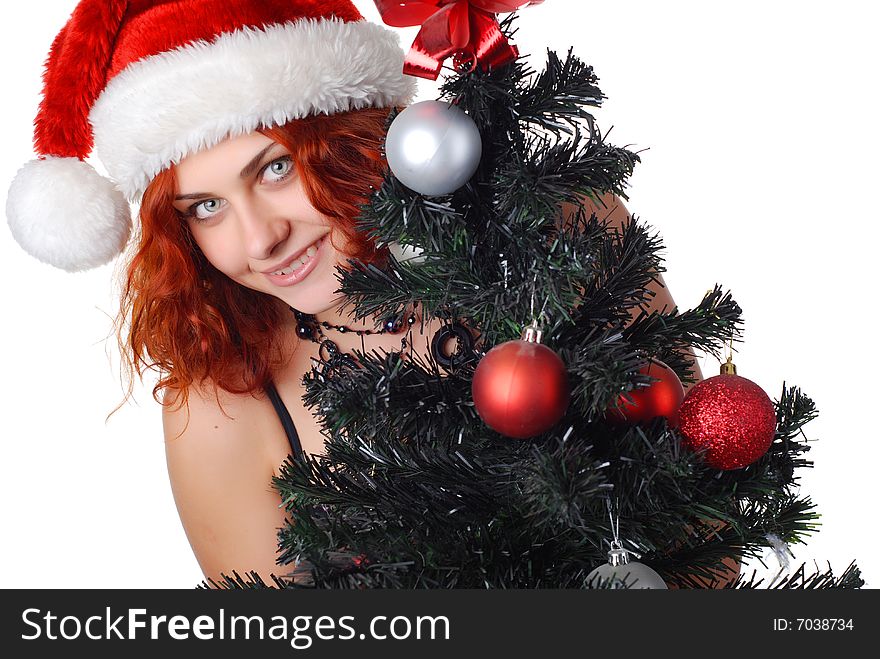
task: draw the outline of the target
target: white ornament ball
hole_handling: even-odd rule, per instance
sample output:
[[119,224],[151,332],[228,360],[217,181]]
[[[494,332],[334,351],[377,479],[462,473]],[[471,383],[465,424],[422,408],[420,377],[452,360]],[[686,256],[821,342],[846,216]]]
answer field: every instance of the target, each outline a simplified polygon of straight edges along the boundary
[[393,242],[388,245],[390,252],[398,262],[409,262],[414,264],[426,261],[422,249],[418,247],[397,242]]
[[629,561],[626,550],[614,548],[609,553],[609,562],[596,568],[587,577],[587,588],[597,588],[606,582],[609,589],[668,589],[667,585],[657,572],[645,565],[636,561]]
[[430,100],[414,104],[406,108],[393,120],[386,137],[386,157],[392,173],[407,187],[414,191],[427,196],[437,196],[449,194],[461,188],[476,172],[482,153],[482,141],[478,128],[472,119],[458,107],[448,103]]

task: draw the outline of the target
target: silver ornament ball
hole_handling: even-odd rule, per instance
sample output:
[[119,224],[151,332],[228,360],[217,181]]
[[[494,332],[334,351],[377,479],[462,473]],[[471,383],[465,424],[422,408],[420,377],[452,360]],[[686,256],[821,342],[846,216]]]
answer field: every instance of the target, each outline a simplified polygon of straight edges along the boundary
[[386,138],[386,157],[392,173],[407,187],[414,191],[427,196],[436,196],[449,194],[461,188],[474,174],[479,164],[482,153],[482,143],[479,131],[473,120],[458,107],[440,101],[425,101],[409,106],[396,117],[389,128]]
[[668,589],[667,585],[657,572],[645,565],[636,561],[629,561],[627,550],[613,548],[609,553],[609,562],[594,569],[587,577],[587,588],[597,588],[608,580],[607,589]]

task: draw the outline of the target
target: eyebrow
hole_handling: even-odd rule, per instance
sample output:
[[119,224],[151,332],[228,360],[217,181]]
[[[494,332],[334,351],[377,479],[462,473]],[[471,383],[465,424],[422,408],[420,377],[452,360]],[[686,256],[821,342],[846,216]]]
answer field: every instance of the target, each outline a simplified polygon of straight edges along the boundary
[[[273,142],[259,152],[240,172],[240,178],[245,179],[252,175],[259,167],[262,160],[269,151],[276,146],[280,146],[277,142]],[[188,193],[190,194],[180,195],[175,197],[175,201],[197,199],[215,196],[207,193]]]

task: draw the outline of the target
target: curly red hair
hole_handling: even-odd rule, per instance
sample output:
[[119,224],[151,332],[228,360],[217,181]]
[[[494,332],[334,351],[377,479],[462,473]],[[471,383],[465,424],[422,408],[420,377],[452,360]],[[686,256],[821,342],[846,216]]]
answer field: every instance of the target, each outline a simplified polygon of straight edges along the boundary
[[[181,221],[171,203],[178,192],[173,165],[156,176],[143,194],[135,251],[125,271],[116,333],[129,383],[127,399],[131,394],[134,371],[142,378],[147,369],[159,370],[161,376],[152,391],[155,401],[166,404],[158,395],[165,389],[175,390],[180,407],[187,403],[189,386],[210,381],[219,400],[219,388],[235,394],[255,393],[265,386],[283,357],[281,328],[290,318],[275,297],[239,285],[214,268],[197,247],[186,222]],[[333,236],[345,238],[347,254],[366,263],[381,262],[387,257],[387,248],[378,249],[372,240],[356,229],[355,221],[371,190],[381,185],[386,165],[380,149],[389,110],[369,108],[330,115],[318,115],[296,120],[285,125],[258,129],[261,133],[289,149],[312,205],[333,223]]]

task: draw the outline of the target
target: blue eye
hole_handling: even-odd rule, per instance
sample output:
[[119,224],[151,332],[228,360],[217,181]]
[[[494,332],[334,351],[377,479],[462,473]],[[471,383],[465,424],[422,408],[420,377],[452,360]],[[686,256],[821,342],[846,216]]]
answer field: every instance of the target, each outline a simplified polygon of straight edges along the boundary
[[[294,172],[294,164],[290,155],[286,155],[267,164],[262,170],[262,178],[270,183],[280,183],[289,178]],[[182,216],[188,219],[192,219],[198,222],[207,220],[213,217],[226,206],[227,202],[219,198],[211,198],[190,206]]]
[[223,207],[226,202],[220,199],[209,199],[194,205],[189,210],[189,215],[198,220],[203,220],[208,219],[217,213]]
[[294,166],[293,162],[290,156],[284,156],[268,164],[264,170],[264,174],[269,175],[269,182],[279,182],[285,180],[292,173]]

